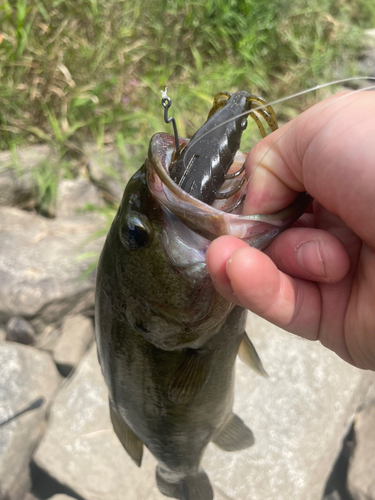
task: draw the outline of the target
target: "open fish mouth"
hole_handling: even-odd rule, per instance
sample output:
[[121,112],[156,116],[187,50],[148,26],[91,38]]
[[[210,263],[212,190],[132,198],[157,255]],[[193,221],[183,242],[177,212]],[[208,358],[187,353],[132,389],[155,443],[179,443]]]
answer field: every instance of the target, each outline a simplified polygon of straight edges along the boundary
[[[286,208],[273,214],[261,215],[243,215],[239,213],[229,213],[225,210],[232,208],[246,193],[246,181],[236,194],[228,199],[218,200],[211,206],[193,197],[178,186],[170,177],[169,170],[175,146],[174,136],[164,133],[158,133],[151,138],[148,155],[147,168],[147,180],[150,193],[161,205],[170,211],[191,230],[207,239],[212,240],[222,235],[230,235],[240,238],[253,247],[263,250],[278,234],[297,220],[307,208],[311,201],[311,197],[306,193],[300,193],[295,201]],[[243,164],[245,157],[243,153],[238,152],[235,158],[232,169],[236,169]],[[188,144],[190,140],[179,138],[180,147]],[[224,188],[230,190],[230,181],[226,181]]]

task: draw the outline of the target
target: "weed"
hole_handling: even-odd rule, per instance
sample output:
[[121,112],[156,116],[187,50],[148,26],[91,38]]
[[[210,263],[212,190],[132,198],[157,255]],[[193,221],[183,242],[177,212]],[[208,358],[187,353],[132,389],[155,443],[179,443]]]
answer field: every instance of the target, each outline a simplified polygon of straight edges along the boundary
[[[359,49],[362,28],[375,26],[375,4],[366,0],[351,2],[344,0],[299,0],[295,2],[284,0],[206,0],[202,2],[175,0],[128,2],[124,0],[65,0],[14,0],[3,0],[0,6],[0,135],[0,149],[8,149],[24,143],[47,142],[63,157],[67,152],[81,154],[84,141],[93,140],[101,146],[116,142],[128,165],[132,163],[124,145],[139,146],[145,155],[149,138],[155,132],[167,129],[162,119],[159,90],[168,85],[180,135],[189,137],[202,122],[217,91],[242,89],[257,93],[270,100],[329,79],[345,65],[347,75]],[[315,96],[306,96],[293,109],[288,104],[278,113],[285,117],[292,116],[314,101]]]

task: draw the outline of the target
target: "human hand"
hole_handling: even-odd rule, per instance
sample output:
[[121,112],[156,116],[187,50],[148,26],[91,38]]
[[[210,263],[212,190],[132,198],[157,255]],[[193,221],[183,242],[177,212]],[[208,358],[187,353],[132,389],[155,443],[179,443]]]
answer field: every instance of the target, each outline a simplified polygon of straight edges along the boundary
[[246,308],[288,331],[311,340],[318,340],[349,363],[361,368],[375,370],[375,92],[362,92],[354,94],[339,94],[318,104],[267,137],[255,146],[246,159],[247,174],[255,173],[248,188],[243,214],[272,213],[289,205],[299,192],[306,191],[314,198],[312,213],[304,214],[296,226],[280,234],[263,253],[230,236],[222,236],[211,243],[206,256],[207,267],[217,289],[227,299]]

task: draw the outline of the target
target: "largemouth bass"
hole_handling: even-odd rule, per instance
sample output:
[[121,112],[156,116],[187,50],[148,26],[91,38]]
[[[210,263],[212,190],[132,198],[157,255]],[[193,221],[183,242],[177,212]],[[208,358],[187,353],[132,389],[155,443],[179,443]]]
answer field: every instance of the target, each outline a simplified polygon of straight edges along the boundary
[[[109,390],[110,410],[114,430],[126,450],[137,465],[141,465],[144,444],[158,460],[156,475],[158,487],[163,494],[182,500],[212,500],[213,492],[208,477],[199,464],[210,440],[226,451],[242,450],[255,443],[252,432],[239,417],[232,413],[235,360],[241,346],[243,356],[263,375],[264,369],[245,331],[246,310],[229,303],[216,292],[205,266],[205,252],[211,240],[222,234],[232,234],[261,249],[302,214],[310,200],[307,194],[301,194],[294,204],[278,214],[263,216],[245,216],[224,212],[234,201],[223,198],[211,206],[191,195],[171,179],[170,172],[177,149],[172,135],[161,133],[151,137],[147,161],[133,176],[126,187],[122,201],[107,237],[98,265],[96,296],[96,332],[99,360]],[[242,165],[245,155],[231,153],[234,169]],[[190,148],[188,139],[179,139],[178,148]],[[239,199],[243,194],[240,189],[234,196]],[[223,134],[220,127],[212,133]],[[196,182],[203,182],[197,172]]]

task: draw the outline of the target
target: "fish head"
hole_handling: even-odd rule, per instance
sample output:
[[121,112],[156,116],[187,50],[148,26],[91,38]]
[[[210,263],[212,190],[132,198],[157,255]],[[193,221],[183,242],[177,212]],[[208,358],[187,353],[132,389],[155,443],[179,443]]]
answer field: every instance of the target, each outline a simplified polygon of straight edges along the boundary
[[[234,306],[218,294],[207,271],[205,263],[205,253],[211,241],[220,235],[231,234],[258,248],[263,248],[282,230],[302,214],[300,206],[284,216],[246,216],[225,213],[225,206],[210,206],[194,198],[177,186],[168,175],[174,148],[174,137],[162,133],[154,135],[150,142],[148,158],[140,170],[133,175],[126,188],[122,201],[107,238],[99,265],[102,291],[107,289],[121,317],[150,342],[160,348],[170,350],[187,347],[198,348],[219,331]],[[187,143],[187,139],[180,139],[181,146]],[[234,200],[225,200],[220,203],[232,203]],[[244,158],[240,156],[237,161],[242,162]]]
[[[286,208],[275,213],[264,215],[242,215],[239,200],[246,194],[247,185],[245,181],[240,189],[228,199],[215,200],[213,204],[209,205],[193,197],[178,186],[169,176],[169,166],[172,160],[174,145],[174,137],[168,134],[160,133],[154,135],[150,142],[148,159],[147,164],[148,176],[147,180],[150,193],[160,204],[172,213],[188,228],[210,241],[222,235],[231,235],[241,239],[251,246],[261,250],[267,247],[275,237],[296,221],[304,212],[311,202],[312,198],[306,193],[300,193],[294,202]],[[247,157],[244,153],[237,152],[232,166],[229,173],[239,170]],[[224,189],[230,191],[232,186],[238,183],[238,179],[234,178],[225,182]],[[180,139],[180,148],[189,147],[189,139]],[[239,205],[238,210],[230,211],[231,207]]]
[[99,289],[111,296],[112,305],[127,324],[139,332],[150,342],[162,349],[171,350],[184,347],[200,347],[207,339],[218,331],[233,306],[218,294],[213,286],[205,265],[205,254],[210,241],[189,228],[154,196],[149,187],[148,161],[131,178],[126,188],[118,211],[108,235],[100,260],[98,270]]

